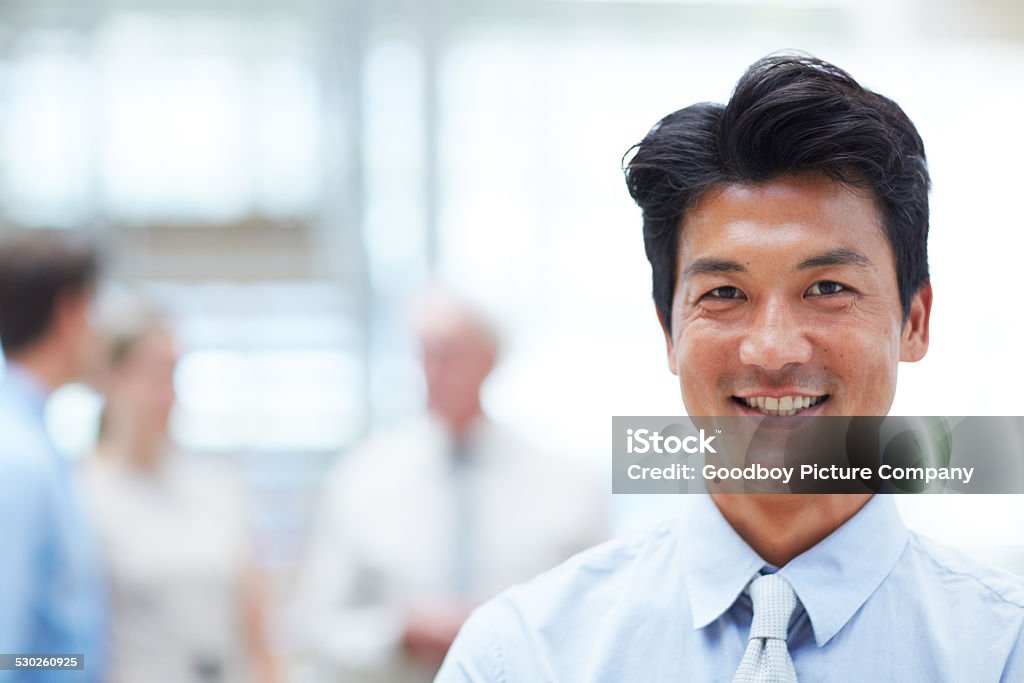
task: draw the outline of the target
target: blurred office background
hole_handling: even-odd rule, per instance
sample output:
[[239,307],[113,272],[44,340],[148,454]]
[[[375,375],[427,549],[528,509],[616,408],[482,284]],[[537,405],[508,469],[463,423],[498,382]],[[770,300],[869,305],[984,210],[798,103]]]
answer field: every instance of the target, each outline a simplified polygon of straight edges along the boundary
[[[489,311],[506,336],[504,360],[485,390],[489,413],[597,474],[607,471],[610,415],[670,414],[682,408],[650,300],[638,215],[621,182],[620,157],[662,115],[698,100],[724,101],[745,66],[773,49],[799,48],[835,62],[904,106],[926,140],[934,180],[931,261],[936,294],[931,351],[923,364],[903,367],[894,414],[1024,414],[1018,262],[1024,240],[1018,203],[1024,140],[1018,129],[1024,102],[1024,5],[1007,0],[925,2],[920,0],[386,0],[3,0],[0,4],[0,229],[54,227],[93,232],[108,248],[112,289],[143,290],[177,315],[184,352],[176,377],[175,436],[186,450],[238,464],[252,497],[261,563],[272,575],[280,605],[302,552],[323,471],[361,435],[420,411],[423,381],[403,316],[408,299],[434,278],[462,289]],[[905,501],[907,519],[923,532],[1024,572],[1023,502],[1007,497]],[[51,410],[54,437],[71,453],[85,453],[94,438],[98,399],[85,387],[70,387],[55,397]],[[613,531],[627,531],[672,513],[672,498],[622,497],[613,501]]]

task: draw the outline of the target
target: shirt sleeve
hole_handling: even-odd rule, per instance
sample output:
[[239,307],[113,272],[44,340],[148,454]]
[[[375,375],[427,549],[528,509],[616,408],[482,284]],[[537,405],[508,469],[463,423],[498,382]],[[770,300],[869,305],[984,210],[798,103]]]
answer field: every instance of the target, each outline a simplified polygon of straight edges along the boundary
[[447,655],[434,683],[543,683],[555,681],[555,677],[541,648],[532,636],[531,630],[512,597],[506,592],[475,610],[464,624]]
[[434,683],[503,683],[509,680],[504,666],[505,654],[500,642],[501,634],[497,631],[501,626],[501,618],[493,603],[489,603],[474,611],[464,624],[452,645],[436,678]]
[[1009,683],[1017,681],[1024,681],[1024,624],[1018,630],[1016,642],[1007,660],[1002,674],[1000,679],[1001,683]]
[[385,600],[367,595],[358,558],[354,554],[350,535],[347,531],[347,511],[336,504],[344,498],[343,492],[327,488],[318,527],[314,531],[305,561],[297,579],[295,595],[290,612],[292,644],[300,658],[309,658],[316,664],[351,674],[380,670],[400,657],[399,646],[404,627],[404,616],[399,608]]
[[46,469],[36,464],[14,444],[8,443],[0,454],[0,570],[0,652],[13,653],[25,651],[32,643],[32,613],[40,607],[36,602],[41,596],[37,582],[44,579],[44,549],[55,531],[51,523],[52,507],[48,498],[50,491]]

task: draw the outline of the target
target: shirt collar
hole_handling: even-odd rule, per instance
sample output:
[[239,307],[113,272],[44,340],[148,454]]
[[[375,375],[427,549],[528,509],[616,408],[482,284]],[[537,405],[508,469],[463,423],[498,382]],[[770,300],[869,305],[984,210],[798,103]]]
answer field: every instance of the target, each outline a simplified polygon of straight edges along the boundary
[[856,515],[822,541],[784,566],[780,571],[793,588],[811,621],[817,645],[822,646],[838,633],[888,576],[905,548],[909,534],[890,495],[875,494]]
[[732,605],[751,579],[766,563],[735,531],[723,517],[710,497],[706,495],[687,496],[687,509],[678,526],[681,568],[689,600],[695,629],[702,629],[719,618]]
[[492,438],[495,427],[485,415],[479,414],[471,421],[460,439],[456,439],[444,422],[435,416],[430,416],[429,421],[433,430],[441,441],[442,447],[446,452],[458,456],[454,459],[456,463],[467,463],[479,459],[481,453],[486,453],[489,449],[485,446]]
[[[908,533],[889,495],[874,495],[858,513],[826,538],[779,570],[793,588],[809,617],[817,646],[823,646],[844,626],[889,574],[906,545]],[[680,562],[696,630],[712,623],[730,608],[750,581],[767,564],[729,525],[708,495],[693,496],[679,527]]]
[[22,365],[8,360],[5,365],[0,383],[7,384],[30,408],[35,415],[42,416],[45,411],[45,407],[50,391],[46,384],[33,373]]

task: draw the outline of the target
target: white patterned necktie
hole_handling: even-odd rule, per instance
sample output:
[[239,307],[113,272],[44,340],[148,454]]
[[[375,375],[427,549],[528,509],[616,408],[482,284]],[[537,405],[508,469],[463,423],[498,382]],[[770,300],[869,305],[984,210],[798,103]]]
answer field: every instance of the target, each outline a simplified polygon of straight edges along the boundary
[[750,593],[753,604],[753,618],[746,651],[733,679],[733,683],[797,683],[795,668],[786,643],[789,624],[798,603],[797,597],[788,582],[777,574],[767,574],[754,579],[750,585]]

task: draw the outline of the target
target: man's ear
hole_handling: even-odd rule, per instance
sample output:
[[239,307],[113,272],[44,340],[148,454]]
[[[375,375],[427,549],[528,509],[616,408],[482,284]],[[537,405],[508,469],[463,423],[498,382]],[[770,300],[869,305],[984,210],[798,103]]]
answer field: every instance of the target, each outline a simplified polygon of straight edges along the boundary
[[915,362],[921,360],[926,354],[929,344],[929,324],[932,301],[932,289],[930,283],[926,282],[915,294],[911,303],[909,314],[901,335],[900,352],[900,361]]
[[656,313],[665,338],[668,366],[670,370],[673,374],[678,375],[678,368],[676,362],[676,358],[674,350],[674,344],[667,324],[660,310],[656,307]]

